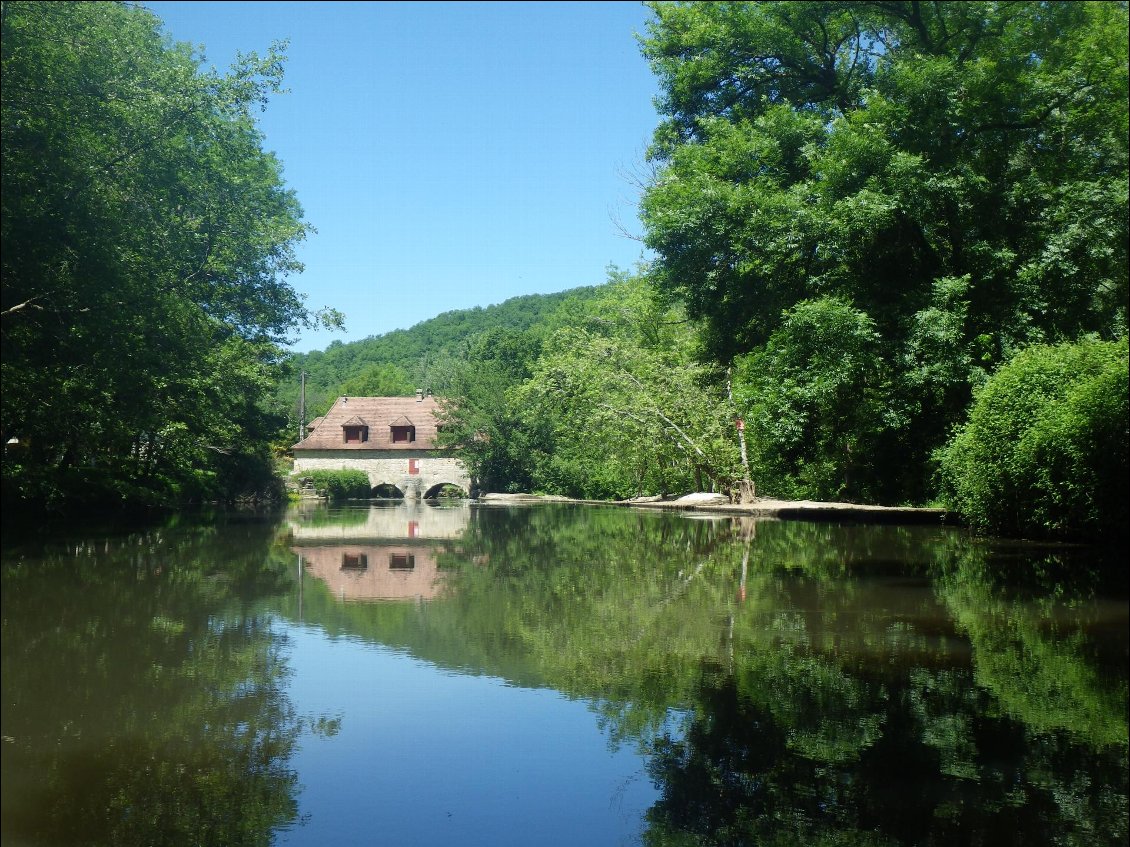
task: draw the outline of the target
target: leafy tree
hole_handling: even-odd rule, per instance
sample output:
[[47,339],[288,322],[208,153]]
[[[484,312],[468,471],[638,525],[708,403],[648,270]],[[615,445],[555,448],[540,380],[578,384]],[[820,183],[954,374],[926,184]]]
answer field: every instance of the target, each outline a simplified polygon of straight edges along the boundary
[[[836,297],[871,321],[902,420],[896,461],[881,468],[883,487],[846,471],[835,482],[822,470],[814,490],[841,490],[847,495],[923,499],[930,451],[942,443],[986,374],[1028,343],[1068,341],[1090,331],[1108,339],[1125,335],[1127,322],[1128,44],[1126,3],[765,2],[656,4],[642,48],[659,78],[663,116],[649,154],[656,170],[641,202],[646,242],[659,256],[653,276],[667,296],[684,301],[690,318],[703,321],[707,351],[723,365],[772,342],[779,352],[789,333],[778,334],[800,303]],[[820,451],[809,458],[830,472],[839,458],[837,452]],[[860,414],[861,431],[843,437],[866,444],[875,426]]]
[[881,339],[870,317],[841,300],[832,297],[802,302],[788,311],[764,348],[740,359],[737,374],[739,402],[748,407],[749,433],[764,492],[779,496],[814,495],[828,500],[855,495],[880,500],[886,493],[877,472],[890,470],[884,460],[895,461],[900,423],[899,401],[882,358]]
[[1130,351],[1125,338],[1118,342],[1083,341],[1077,344],[1028,347],[992,376],[977,394],[967,421],[940,454],[943,487],[951,504],[974,526],[996,533],[1061,536],[1083,532],[1125,538],[1130,519]]
[[[3,5],[2,365],[4,386],[0,437],[19,440],[18,458],[5,457],[5,494],[40,501],[232,496],[263,478],[232,466],[265,467],[267,438],[278,425],[262,412],[259,400],[274,381],[286,336],[297,324],[316,320],[285,278],[301,269],[293,251],[308,229],[294,194],[284,187],[279,162],[263,149],[253,113],[282,82],[283,48],[240,57],[227,75],[201,69],[202,56],[162,35],[158,19],[140,7],[114,3],[13,3]],[[321,317],[334,324],[341,316],[328,312]]]
[[367,366],[355,376],[348,379],[341,385],[340,396],[412,396],[415,388],[408,374],[403,368],[393,364],[372,364]]
[[536,474],[541,490],[591,498],[621,498],[643,494],[666,494],[728,486],[736,476],[734,452],[726,439],[732,424],[714,413],[725,405],[717,387],[707,385],[707,370],[672,349],[643,347],[629,339],[582,328],[560,331],[551,338],[552,352],[540,359],[532,379],[515,394],[515,401],[526,408],[528,418],[552,427],[552,449],[541,452]]
[[641,493],[669,493],[714,486],[727,489],[736,477],[736,451],[731,435],[732,425],[718,373],[695,361],[696,336],[679,311],[657,301],[643,279],[612,268],[610,282],[595,299],[564,301],[560,310],[524,334],[496,330],[479,335],[468,352],[466,361],[454,368],[445,393],[448,397],[444,440],[458,447],[485,490],[536,491],[594,498],[619,498]]
[[524,423],[517,407],[508,400],[508,393],[529,377],[531,368],[541,352],[541,340],[533,331],[521,331],[495,326],[477,335],[470,342],[465,359],[451,362],[442,382],[444,422],[440,434],[441,443],[457,446],[477,487],[487,491],[530,491],[534,485],[531,475],[531,453],[540,446],[544,449],[544,434]]

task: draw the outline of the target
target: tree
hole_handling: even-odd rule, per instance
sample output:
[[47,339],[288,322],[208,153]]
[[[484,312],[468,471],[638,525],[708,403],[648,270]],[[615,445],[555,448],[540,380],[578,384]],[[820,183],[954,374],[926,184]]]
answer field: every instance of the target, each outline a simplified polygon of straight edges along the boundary
[[416,389],[405,369],[393,364],[372,364],[365,367],[361,372],[342,383],[340,394],[344,396],[411,396]]
[[[19,454],[5,455],[5,493],[43,503],[84,495],[88,500],[230,496],[247,481],[229,470],[245,461],[263,467],[267,440],[279,425],[263,413],[260,402],[283,355],[279,343],[300,323],[316,321],[286,278],[301,270],[293,249],[309,230],[293,192],[284,187],[279,162],[264,149],[253,115],[280,86],[284,58],[280,44],[263,56],[241,55],[227,76],[201,70],[202,56],[162,35],[158,19],[142,8],[117,3],[13,3],[3,4],[2,363],[4,387],[0,427],[3,441],[19,440]],[[341,322],[333,311],[320,315],[328,323]]]
[[736,439],[721,374],[696,360],[697,337],[680,312],[657,301],[644,278],[615,272],[604,296],[593,302],[587,319],[578,326],[560,328],[551,336],[528,381],[513,392],[512,401],[522,411],[527,426],[549,433],[536,457],[535,478],[542,490],[591,498],[621,498],[643,494],[683,493],[688,490],[729,490],[739,477]]
[[544,449],[545,432],[533,430],[522,422],[520,410],[509,399],[509,393],[530,376],[531,368],[543,349],[538,333],[494,326],[471,338],[463,359],[448,359],[447,373],[439,375],[443,423],[439,434],[442,445],[458,447],[477,489],[488,491],[530,491],[535,486],[531,474],[531,454],[540,446]]
[[1101,534],[1125,541],[1130,513],[1130,349],[1125,338],[1117,343],[1090,341],[1052,346],[1028,347],[993,375],[978,393],[967,420],[940,454],[943,488],[949,502],[976,528],[1001,533],[1042,536]]
[[881,339],[868,316],[835,297],[800,303],[783,315],[783,322],[762,349],[738,360],[739,403],[748,408],[749,431],[765,492],[781,496],[803,494],[830,500],[855,494],[880,500],[883,494],[877,472],[888,470],[883,451],[894,440],[903,421],[897,411],[899,402],[882,360]]
[[664,293],[685,303],[690,318],[703,321],[707,349],[723,365],[770,342],[799,303],[837,297],[874,323],[884,363],[908,416],[890,448],[905,460],[886,467],[885,496],[922,499],[930,451],[941,444],[988,373],[1028,343],[1068,341],[1090,332],[1109,339],[1123,336],[1127,325],[1127,10],[1126,3],[764,2],[656,4],[642,48],[661,82],[663,120],[648,154],[656,169],[641,203],[646,242],[659,256],[653,273]]

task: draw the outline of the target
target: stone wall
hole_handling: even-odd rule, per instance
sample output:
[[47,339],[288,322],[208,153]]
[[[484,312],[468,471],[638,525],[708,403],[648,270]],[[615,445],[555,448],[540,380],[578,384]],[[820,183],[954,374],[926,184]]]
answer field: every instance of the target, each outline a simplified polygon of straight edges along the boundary
[[[394,451],[370,450],[350,450],[347,456],[338,451],[317,451],[309,450],[296,454],[293,473],[299,477],[316,470],[358,470],[368,474],[370,489],[382,485],[393,485],[409,499],[422,498],[431,489],[440,484],[457,485],[466,494],[470,492],[471,480],[464,466],[457,458],[438,457],[429,451],[398,450]],[[412,474],[410,464],[414,460],[418,472]]]

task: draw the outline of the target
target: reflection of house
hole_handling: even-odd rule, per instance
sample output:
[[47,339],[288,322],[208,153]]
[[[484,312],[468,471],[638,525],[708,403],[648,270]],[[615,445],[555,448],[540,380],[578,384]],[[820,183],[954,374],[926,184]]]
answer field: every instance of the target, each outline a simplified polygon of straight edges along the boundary
[[424,545],[371,545],[342,544],[300,546],[291,548],[301,556],[307,573],[322,580],[334,596],[344,600],[409,599],[433,599],[442,591],[443,575],[438,571],[437,554],[440,548]]
[[435,398],[418,393],[415,398],[393,397],[339,397],[327,414],[311,423],[306,437],[293,447],[295,474],[301,474],[316,470],[360,470],[368,475],[371,489],[391,485],[403,496],[415,498],[435,496],[443,485],[454,485],[469,493],[471,481],[462,463],[449,451],[440,450],[436,443],[439,405]]
[[323,581],[334,595],[344,600],[411,599],[433,599],[442,591],[443,576],[438,570],[437,557],[446,547],[440,542],[455,542],[466,532],[470,519],[470,503],[433,504],[408,500],[395,504],[377,504],[339,510],[327,510],[323,504],[296,507],[289,513],[289,527],[293,551],[301,557],[304,572]]

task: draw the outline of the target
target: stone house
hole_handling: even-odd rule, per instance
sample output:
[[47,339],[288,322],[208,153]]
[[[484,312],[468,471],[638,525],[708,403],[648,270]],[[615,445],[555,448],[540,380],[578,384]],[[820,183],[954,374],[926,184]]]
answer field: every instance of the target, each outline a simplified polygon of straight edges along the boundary
[[453,452],[440,449],[436,444],[439,404],[435,398],[418,390],[416,397],[339,397],[327,414],[310,422],[307,437],[292,447],[295,474],[300,476],[315,470],[359,470],[367,474],[371,490],[394,488],[402,497],[415,499],[436,496],[444,484],[457,486],[466,494],[470,493],[471,481],[466,468]]

